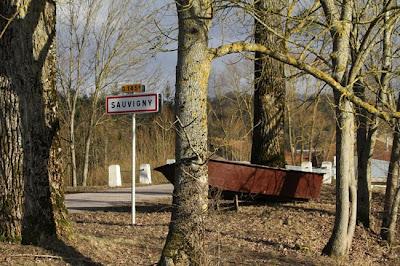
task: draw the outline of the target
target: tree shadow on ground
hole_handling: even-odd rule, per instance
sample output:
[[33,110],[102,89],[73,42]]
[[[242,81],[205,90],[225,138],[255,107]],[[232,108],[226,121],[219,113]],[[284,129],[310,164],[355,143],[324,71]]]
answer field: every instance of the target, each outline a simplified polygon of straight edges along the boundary
[[292,209],[296,211],[297,211],[301,210],[305,212],[316,213],[324,214],[327,215],[331,216],[335,216],[335,212],[334,210],[332,211],[322,209],[306,207],[302,206],[286,206],[284,207],[288,209]]
[[[261,254],[256,252],[247,252],[245,256],[241,256],[237,254],[233,256],[220,258],[221,257],[213,258],[211,256],[211,265],[271,265],[286,265],[290,266],[295,265],[308,265],[306,266],[323,265],[317,262],[319,261],[314,262],[310,259],[293,258],[293,257],[281,255],[273,252],[265,252]],[[247,258],[251,255],[251,259]]]
[[[238,249],[235,247],[228,245],[223,245],[220,247],[222,254],[232,254],[232,256],[222,258],[222,263],[239,265],[237,264],[249,264],[249,260],[251,260],[253,264],[252,265],[322,265],[314,262],[312,258],[300,257],[285,256],[279,253],[279,251],[274,252],[270,251],[265,252],[261,253],[256,251],[251,251],[245,250],[246,254],[241,254],[242,250]],[[224,237],[235,238],[244,241],[263,245],[272,247],[274,249],[290,250],[296,252],[302,248],[296,245],[291,245],[274,241],[250,237],[244,236],[239,236],[233,233],[220,233]],[[221,263],[221,257],[214,259],[214,264],[218,264],[217,262]]]
[[[130,221],[120,222],[101,221],[95,220],[97,221],[91,221],[93,220],[82,218],[80,218],[75,221],[73,221],[77,224],[87,224],[91,223],[95,224],[111,226],[131,226],[131,225]],[[152,223],[150,224],[135,224],[134,227],[143,227],[143,228],[147,227],[151,228],[155,226],[167,226],[170,224],[168,223]]]
[[[282,205],[289,203],[301,203],[308,202],[305,200],[297,200],[281,198],[273,197],[269,197],[261,196],[263,197],[254,196],[250,197],[246,196],[247,197],[239,197],[239,201],[238,206],[241,207],[259,207],[268,206],[273,207],[282,206],[286,207],[288,205]],[[224,197],[220,199],[214,199],[212,198],[209,200],[210,204],[210,208],[215,208],[217,204],[218,207],[224,210],[235,210],[236,208],[234,199],[230,197]]]
[[49,251],[55,255],[61,257],[63,261],[71,265],[104,265],[100,263],[93,261],[91,258],[84,255],[77,250],[73,247],[65,243],[63,240],[59,239],[48,239],[50,240],[42,241],[39,245],[39,247],[43,248]]
[[[242,207],[261,207],[265,206],[272,207],[281,207],[285,209],[291,209],[297,211],[302,211],[310,213],[317,213],[330,216],[335,216],[335,210],[331,211],[320,208],[316,208],[308,207],[301,205],[301,203],[306,203],[306,201],[296,201],[270,200],[263,200],[252,200],[240,201],[239,206],[239,210],[241,206]],[[218,205],[219,210],[226,211],[237,211],[234,201],[222,200]],[[210,209],[216,209],[215,203],[212,203]],[[297,205],[289,205],[286,203],[300,203]]]

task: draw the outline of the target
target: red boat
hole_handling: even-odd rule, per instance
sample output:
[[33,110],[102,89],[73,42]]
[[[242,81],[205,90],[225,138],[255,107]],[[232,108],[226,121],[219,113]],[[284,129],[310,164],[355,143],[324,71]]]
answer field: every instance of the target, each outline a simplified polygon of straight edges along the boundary
[[[318,199],[320,196],[320,192],[323,178],[323,174],[275,168],[246,163],[212,159],[208,161],[208,179],[210,187],[226,191],[238,193],[249,193],[255,195],[271,196],[288,199]],[[175,164],[167,164],[154,169],[160,172],[173,184],[173,180],[175,175]]]

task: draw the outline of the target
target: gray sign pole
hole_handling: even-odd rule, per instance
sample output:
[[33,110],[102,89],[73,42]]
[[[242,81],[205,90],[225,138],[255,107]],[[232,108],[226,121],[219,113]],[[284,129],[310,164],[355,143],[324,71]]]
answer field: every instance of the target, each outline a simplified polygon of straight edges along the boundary
[[133,113],[132,116],[132,183],[131,188],[132,186],[131,193],[131,216],[132,220],[131,221],[132,225],[135,225],[135,219],[136,221],[135,212],[135,180],[136,182],[135,175],[135,171],[136,143],[136,122],[135,113]]

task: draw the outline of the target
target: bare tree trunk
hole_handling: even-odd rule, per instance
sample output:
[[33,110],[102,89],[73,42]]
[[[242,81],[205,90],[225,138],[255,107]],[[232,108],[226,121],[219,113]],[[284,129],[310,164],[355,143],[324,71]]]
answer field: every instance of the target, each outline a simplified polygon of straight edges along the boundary
[[[70,141],[69,145],[70,150],[71,170],[72,183],[73,187],[77,187],[77,170],[76,153],[75,124],[77,103],[80,89],[78,85],[73,91],[72,87],[73,81],[73,72],[76,71],[77,81],[78,84],[81,82],[80,71],[81,55],[81,51],[80,49],[76,59],[74,56],[72,49],[73,45],[72,36],[74,32],[74,22],[73,24],[75,13],[74,15],[71,9],[70,14],[70,28],[69,26],[70,42],[68,51],[69,53],[69,57],[68,88],[66,91],[67,104],[69,113],[68,117],[69,119],[69,131]],[[74,68],[74,63],[75,59],[77,61],[76,70]],[[69,2],[70,8],[72,8],[73,3]]]
[[[395,215],[392,212],[394,200],[398,186],[399,171],[400,169],[399,165],[400,159],[400,125],[397,121],[393,134],[393,139],[391,155],[386,185],[386,190],[384,204],[384,211],[382,221],[381,231],[380,233],[383,239],[387,240],[391,243],[393,232],[390,232],[390,225],[391,221],[395,221],[397,218],[392,217]],[[397,107],[399,111],[400,105],[400,99],[398,99],[398,105]]]
[[88,131],[85,140],[84,159],[83,173],[82,182],[82,186],[87,186],[88,175],[89,171],[89,161],[91,144],[92,138],[91,138],[93,127],[92,125],[89,125]]
[[301,125],[300,136],[301,141],[300,152],[300,166],[303,163],[304,159],[304,143],[305,145],[304,129],[305,125],[303,124]]
[[[84,158],[83,167],[82,186],[85,187],[87,186],[87,182],[88,178],[89,170],[90,148],[91,149],[92,134],[95,128],[95,118],[97,110],[98,98],[98,96],[100,92],[100,88],[98,80],[97,71],[97,67],[95,67],[95,73],[96,79],[95,84],[95,91],[92,96],[91,103],[91,107],[89,111],[90,116],[89,117],[89,122],[87,125],[86,135],[84,141]],[[96,55],[96,59],[97,59],[98,53],[97,51]]]
[[[0,64],[0,241],[8,241],[17,242],[21,240],[22,201],[23,197],[22,189],[23,183],[23,161],[22,138],[22,134],[19,97],[13,88],[18,87],[17,83],[12,83],[7,72],[13,69],[6,69],[7,64]],[[8,53],[3,53],[4,45],[0,39],[0,62],[6,62],[4,56]],[[0,10],[3,10],[3,8],[0,3]]]
[[313,108],[312,122],[308,145],[309,149],[308,157],[310,161],[312,161],[313,151],[314,142],[313,139],[315,129],[316,117],[318,106],[320,100],[320,96],[318,92],[316,93],[316,97]]
[[[107,136],[106,137],[104,145],[104,159],[103,168],[106,169],[107,169],[108,161],[108,141],[109,143]],[[167,149],[167,147],[164,148]],[[164,157],[165,159],[165,156]]]
[[[391,155],[386,185],[386,190],[384,204],[384,210],[382,220],[381,232],[380,233],[382,238],[387,240],[391,245],[394,239],[396,221],[397,221],[397,208],[398,203],[395,202],[395,198],[397,199],[399,192],[395,193],[398,186],[400,153],[400,122],[398,121],[394,121],[393,132],[393,138]],[[393,62],[392,55],[393,46],[392,37],[395,24],[387,23],[390,17],[390,12],[386,12],[384,18],[385,26],[383,44],[383,64],[381,77],[382,91],[382,97],[384,97],[394,106],[394,100],[395,96],[393,91],[389,90],[391,77],[390,72],[393,68],[392,63]],[[389,8],[393,7],[397,2],[392,0],[388,0],[383,3]],[[396,110],[400,111],[400,100],[398,97],[397,102]],[[396,209],[395,213],[391,212]]]
[[87,186],[87,183],[89,171],[89,165],[90,153],[92,138],[93,132],[95,128],[95,118],[97,110],[98,101],[100,90],[98,85],[96,85],[95,93],[92,97],[92,103],[91,105],[89,122],[87,126],[87,131],[85,139],[84,160],[83,173],[82,182],[82,186]]
[[355,228],[357,207],[357,196],[354,166],[354,143],[355,139],[354,124],[354,117],[352,104],[347,100],[343,100],[340,104],[340,95],[336,94],[337,110],[337,118],[336,141],[337,145],[336,151],[336,155],[338,159],[337,164],[336,193],[336,211],[334,227],[331,238],[325,247],[323,253],[328,255],[341,256],[347,255],[350,248]]
[[367,133],[364,128],[359,128],[357,131],[357,139],[358,159],[357,170],[358,175],[357,184],[358,191],[357,195],[358,197],[357,201],[358,203],[357,212],[357,221],[365,226],[365,227],[370,228],[372,220],[371,213],[372,187],[371,189],[371,160],[373,153],[375,142],[376,131],[377,129],[376,127],[372,128],[370,127]]
[[396,234],[396,229],[398,212],[400,201],[400,187],[396,188],[396,193],[393,200],[389,218],[387,222],[388,226],[385,232],[385,238],[388,242],[390,246],[394,243]]
[[[323,253],[332,256],[346,256],[349,251],[354,233],[357,213],[357,186],[355,178],[354,160],[355,148],[354,108],[352,103],[338,92],[334,91],[337,124],[336,129],[336,153],[337,159],[336,200],[336,211],[334,227],[332,234],[327,244],[323,249]],[[325,14],[327,21],[330,26],[331,35],[333,42],[333,53],[332,60],[334,79],[344,85],[348,82],[347,70],[350,59],[350,35],[352,28],[353,1],[344,1],[339,10],[333,0],[321,0],[321,4]],[[352,92],[352,86],[348,86],[347,91]]]
[[[65,67],[61,62],[58,66],[59,76],[59,80],[66,99],[65,111],[67,114],[67,122],[69,125],[69,149],[70,155],[72,186],[75,187],[78,185],[77,174],[76,149],[76,131],[75,127],[77,106],[80,93],[84,78],[82,75],[82,60],[84,60],[85,52],[85,48],[88,42],[90,31],[89,24],[92,18],[86,18],[84,25],[82,25],[82,31],[80,34],[85,37],[81,38],[78,33],[79,9],[75,3],[71,1],[66,4],[68,8],[67,25],[68,23],[68,48],[64,51],[60,51],[59,54],[68,54],[67,60],[68,64],[68,70],[63,68]],[[87,12],[91,15],[96,6],[91,3],[89,3],[90,6]]]
[[[359,108],[358,112],[360,113],[358,118],[359,122],[359,127],[357,132],[358,154],[358,209],[357,220],[365,226],[370,228],[371,218],[370,212],[371,198],[371,164],[370,160],[372,157],[377,132],[378,122],[378,117],[369,114],[366,110]],[[389,100],[392,96],[390,92],[390,84],[392,65],[392,36],[394,28],[394,23],[390,21],[390,12],[386,11],[396,3],[392,0],[383,1],[383,8],[386,12],[384,14],[384,31],[382,43],[382,70],[379,82],[380,86],[377,95],[377,105],[381,107],[384,105],[381,103],[385,101],[394,106],[394,101]],[[365,101],[365,90],[363,86],[359,84],[357,85],[359,97]],[[391,207],[385,205],[385,210],[390,211]],[[394,192],[393,191],[388,193],[390,194]],[[385,220],[385,215],[382,219]]]
[[[66,222],[66,215],[64,205],[60,172],[59,145],[56,141],[58,129],[57,106],[55,83],[55,28],[56,10],[54,2],[44,0],[32,1],[11,0],[0,4],[0,13],[7,15],[14,14],[17,10],[19,15],[2,38],[0,49],[2,51],[4,67],[1,72],[3,79],[10,83],[10,87],[14,96],[18,97],[20,106],[18,112],[14,114],[22,125],[21,142],[16,144],[23,148],[23,159],[22,168],[24,179],[24,210],[22,222],[22,243],[38,243],[44,238],[56,236],[58,232],[62,232]],[[13,206],[18,210],[20,206]]]
[[327,161],[331,160],[331,147],[335,140],[335,139],[336,134],[334,130],[332,133],[332,135],[329,142],[328,149],[325,154],[325,160]]
[[[357,152],[358,156],[357,171],[358,175],[357,182],[358,193],[357,194],[357,221],[365,226],[365,227],[370,228],[371,224],[371,202],[372,198],[371,179],[371,160],[373,153],[377,130],[377,118],[372,116],[366,111],[360,108],[356,108],[358,114],[357,118],[358,122],[357,135]],[[365,100],[365,92],[362,84],[355,84],[355,91],[359,96],[361,98]]]
[[71,109],[70,122],[70,126],[69,130],[70,138],[70,149],[71,163],[71,167],[72,185],[73,187],[77,187],[77,172],[76,155],[75,142],[76,144],[75,137],[75,109],[73,109],[72,111]]
[[286,105],[287,115],[287,119],[288,133],[289,143],[291,155],[291,161],[292,165],[295,165],[296,163],[295,157],[296,155],[296,149],[295,144],[293,138],[293,128],[291,115],[292,115],[291,111],[290,104],[288,104]]
[[207,92],[208,80],[211,64],[211,58],[208,47],[208,32],[211,25],[212,13],[211,1],[205,0],[192,0],[188,6],[186,1],[180,0],[175,2],[178,12],[179,29],[178,42],[178,57],[176,79],[175,109],[178,126],[176,140],[176,158],[177,162],[174,186],[173,209],[168,235],[159,263],[161,265],[206,265],[206,256],[204,248],[204,222],[208,206],[208,179],[206,162],[207,158]]
[[[286,90],[284,64],[276,60],[257,52],[255,53],[254,78],[254,126],[252,144],[251,163],[279,167],[285,167],[284,146],[284,124],[285,90]],[[260,13],[261,21],[276,30],[283,32],[281,19],[279,15],[273,15],[274,12],[279,12],[283,5],[282,1],[265,0],[255,2],[255,9]],[[285,44],[283,40],[267,30],[263,24],[256,20],[255,23],[255,42],[279,50],[285,50]],[[267,10],[274,10],[268,13]]]

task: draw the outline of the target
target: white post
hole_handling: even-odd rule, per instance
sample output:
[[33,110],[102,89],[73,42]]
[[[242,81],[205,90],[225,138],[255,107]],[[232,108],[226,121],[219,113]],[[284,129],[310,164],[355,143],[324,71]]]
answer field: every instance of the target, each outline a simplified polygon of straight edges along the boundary
[[132,183],[131,188],[132,186],[131,195],[131,215],[132,219],[131,221],[132,225],[135,225],[135,170],[136,172],[135,167],[136,147],[136,124],[135,113],[133,113],[132,116]]

